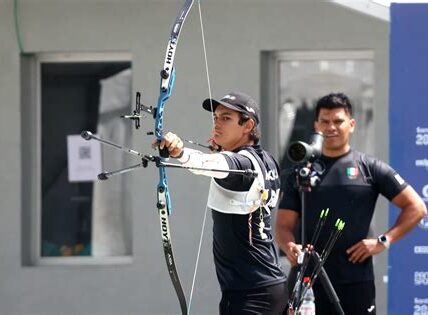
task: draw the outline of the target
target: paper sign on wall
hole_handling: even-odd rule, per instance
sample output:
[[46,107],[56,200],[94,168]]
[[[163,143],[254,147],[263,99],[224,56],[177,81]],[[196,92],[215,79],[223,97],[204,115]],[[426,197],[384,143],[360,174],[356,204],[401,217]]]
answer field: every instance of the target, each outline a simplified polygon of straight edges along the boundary
[[93,181],[97,180],[97,175],[102,171],[102,166],[101,143],[94,141],[88,141],[84,139],[79,135],[68,135],[67,138],[68,164],[68,177],[70,182],[76,182]]

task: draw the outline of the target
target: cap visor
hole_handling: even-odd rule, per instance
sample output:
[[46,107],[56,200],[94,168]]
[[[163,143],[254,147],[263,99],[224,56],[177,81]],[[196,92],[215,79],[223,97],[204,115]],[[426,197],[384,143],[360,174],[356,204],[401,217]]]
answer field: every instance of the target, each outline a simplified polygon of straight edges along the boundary
[[204,109],[211,112],[215,111],[216,108],[219,104],[219,102],[213,99],[208,99],[210,98],[203,100],[202,106]]
[[238,112],[244,112],[242,109],[232,104],[227,103],[225,102],[219,101],[212,99],[207,99],[202,103],[202,107],[206,110],[211,112],[215,111],[218,105],[223,105],[223,106]]

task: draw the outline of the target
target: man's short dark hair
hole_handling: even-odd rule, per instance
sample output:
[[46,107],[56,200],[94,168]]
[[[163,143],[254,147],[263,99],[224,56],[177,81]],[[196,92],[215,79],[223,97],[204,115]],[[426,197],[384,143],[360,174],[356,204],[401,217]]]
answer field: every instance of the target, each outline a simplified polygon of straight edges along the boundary
[[239,117],[238,125],[243,125],[244,123],[250,119],[254,120],[254,126],[250,133],[249,137],[254,143],[256,146],[259,142],[261,137],[261,132],[257,123],[254,119],[254,118],[245,113],[239,112],[238,111]]
[[352,105],[348,97],[343,93],[331,93],[327,95],[322,97],[317,101],[315,111],[315,120],[317,121],[319,117],[320,110],[323,109],[330,109],[343,108],[347,114],[351,117],[352,117]]

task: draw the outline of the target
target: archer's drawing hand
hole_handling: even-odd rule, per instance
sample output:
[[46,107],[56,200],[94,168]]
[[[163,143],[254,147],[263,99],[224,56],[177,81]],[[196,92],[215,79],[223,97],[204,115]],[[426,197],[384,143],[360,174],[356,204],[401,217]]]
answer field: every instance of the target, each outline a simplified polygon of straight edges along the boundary
[[170,156],[174,158],[180,157],[182,154],[184,146],[183,141],[175,134],[171,132],[169,132],[164,135],[162,140],[160,141],[156,141],[153,145],[158,145],[160,149],[162,149],[167,148]]
[[221,146],[216,143],[213,137],[211,137],[208,139],[209,147],[210,151],[214,153],[222,151],[221,150]]

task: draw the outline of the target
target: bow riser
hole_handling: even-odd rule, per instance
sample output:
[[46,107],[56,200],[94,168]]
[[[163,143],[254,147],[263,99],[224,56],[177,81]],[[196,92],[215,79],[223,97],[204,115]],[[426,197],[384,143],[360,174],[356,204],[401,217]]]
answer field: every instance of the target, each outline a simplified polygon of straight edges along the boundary
[[159,210],[164,209],[166,210],[168,216],[169,215],[170,215],[172,211],[171,201],[169,192],[168,187],[168,182],[165,167],[159,167],[159,172],[160,180],[157,187],[158,197],[158,204],[157,206]]
[[171,75],[168,81],[168,85],[166,89],[164,90],[162,86],[163,78],[161,81],[160,95],[159,96],[157,105],[156,109],[155,124],[155,134],[156,138],[158,141],[162,140],[163,134],[163,120],[164,108],[166,104],[166,103],[171,95],[173,86],[174,86],[175,80],[175,68],[172,68]]

